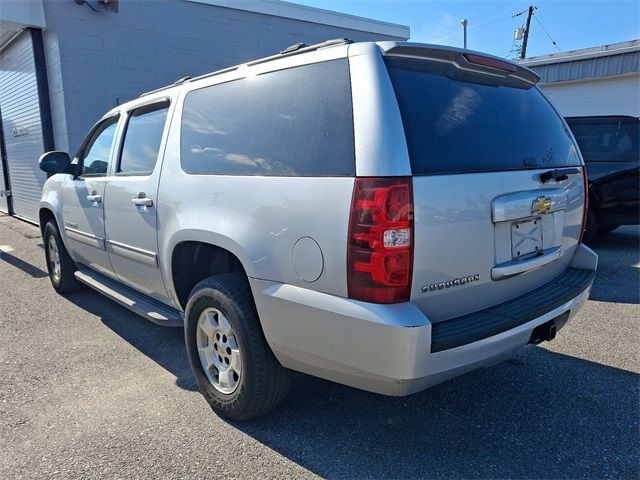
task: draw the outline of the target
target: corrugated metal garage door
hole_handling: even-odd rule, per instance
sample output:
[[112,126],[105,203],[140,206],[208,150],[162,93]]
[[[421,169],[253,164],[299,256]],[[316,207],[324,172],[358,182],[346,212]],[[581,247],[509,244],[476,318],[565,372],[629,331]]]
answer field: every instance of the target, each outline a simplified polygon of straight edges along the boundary
[[32,221],[38,221],[38,209],[42,186],[46,179],[46,174],[38,169],[38,159],[44,150],[44,145],[32,38],[28,30],[0,53],[0,111],[12,200],[13,214]]

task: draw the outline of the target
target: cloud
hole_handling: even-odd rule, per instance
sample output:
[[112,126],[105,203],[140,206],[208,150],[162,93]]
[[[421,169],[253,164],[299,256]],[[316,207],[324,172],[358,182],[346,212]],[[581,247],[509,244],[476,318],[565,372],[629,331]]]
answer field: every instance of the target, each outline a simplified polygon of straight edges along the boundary
[[460,23],[461,19],[459,19],[453,15],[447,12],[439,12],[434,20],[417,28],[412,36],[411,40],[416,42],[442,44],[451,44],[453,39],[462,36]]
[[196,154],[200,154],[212,152],[213,153],[220,153],[224,152],[220,149],[215,147],[203,147],[199,145],[194,145],[196,146],[191,147],[190,152]]
[[451,27],[452,25],[457,24],[457,22],[454,16],[446,12],[441,12],[440,15],[440,23],[447,27]]

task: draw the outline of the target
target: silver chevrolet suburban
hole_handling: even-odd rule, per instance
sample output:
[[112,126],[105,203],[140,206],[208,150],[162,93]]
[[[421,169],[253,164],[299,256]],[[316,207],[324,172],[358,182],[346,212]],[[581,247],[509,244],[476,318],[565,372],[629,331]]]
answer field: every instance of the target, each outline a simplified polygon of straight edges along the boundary
[[536,86],[537,74],[512,62],[480,53],[439,46],[395,42],[363,43],[335,40],[312,46],[296,45],[270,57],[195,78],[187,78],[112,109],[93,127],[73,160],[64,152],[50,152],[40,157],[40,167],[51,175],[44,187],[39,215],[51,283],[59,293],[69,293],[84,283],[157,324],[184,327],[187,354],[200,390],[216,413],[235,420],[248,420],[272,410],[286,397],[290,369],[386,395],[407,395],[468,371],[506,359],[527,345],[551,340],[588,298],[597,265],[597,255],[581,243],[585,222],[586,178],[580,153],[565,122]]

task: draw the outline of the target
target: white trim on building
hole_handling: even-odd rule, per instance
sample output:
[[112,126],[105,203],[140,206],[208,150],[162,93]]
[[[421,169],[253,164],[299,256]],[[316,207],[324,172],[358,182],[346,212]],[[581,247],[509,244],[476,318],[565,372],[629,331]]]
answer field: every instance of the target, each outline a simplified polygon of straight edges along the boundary
[[45,28],[45,23],[44,10],[42,0],[0,0],[0,48],[10,42],[21,32],[24,27],[28,27]]
[[193,2],[258,13],[291,19],[356,30],[384,35],[399,37],[406,39],[410,38],[410,28],[407,26],[380,21],[294,3],[281,0],[185,0]]
[[528,67],[573,61],[609,56],[633,52],[640,51],[640,39],[622,42],[583,49],[556,53],[526,58],[518,62]]

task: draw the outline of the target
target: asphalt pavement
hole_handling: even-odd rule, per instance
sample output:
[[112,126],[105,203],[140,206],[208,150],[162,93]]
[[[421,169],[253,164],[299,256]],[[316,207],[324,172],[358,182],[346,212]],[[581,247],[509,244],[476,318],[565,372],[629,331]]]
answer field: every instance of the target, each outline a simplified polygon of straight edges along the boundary
[[218,418],[195,390],[183,346],[182,329],[159,328],[90,290],[64,297],[54,293],[47,276],[39,229],[13,218],[0,216],[0,479],[195,478],[411,478],[640,478],[640,227],[624,227],[595,239],[591,246],[600,254],[600,267],[590,301],[553,342],[530,348],[510,361],[460,377],[403,399],[380,396],[296,373],[290,395],[276,413],[249,423],[232,423]]

